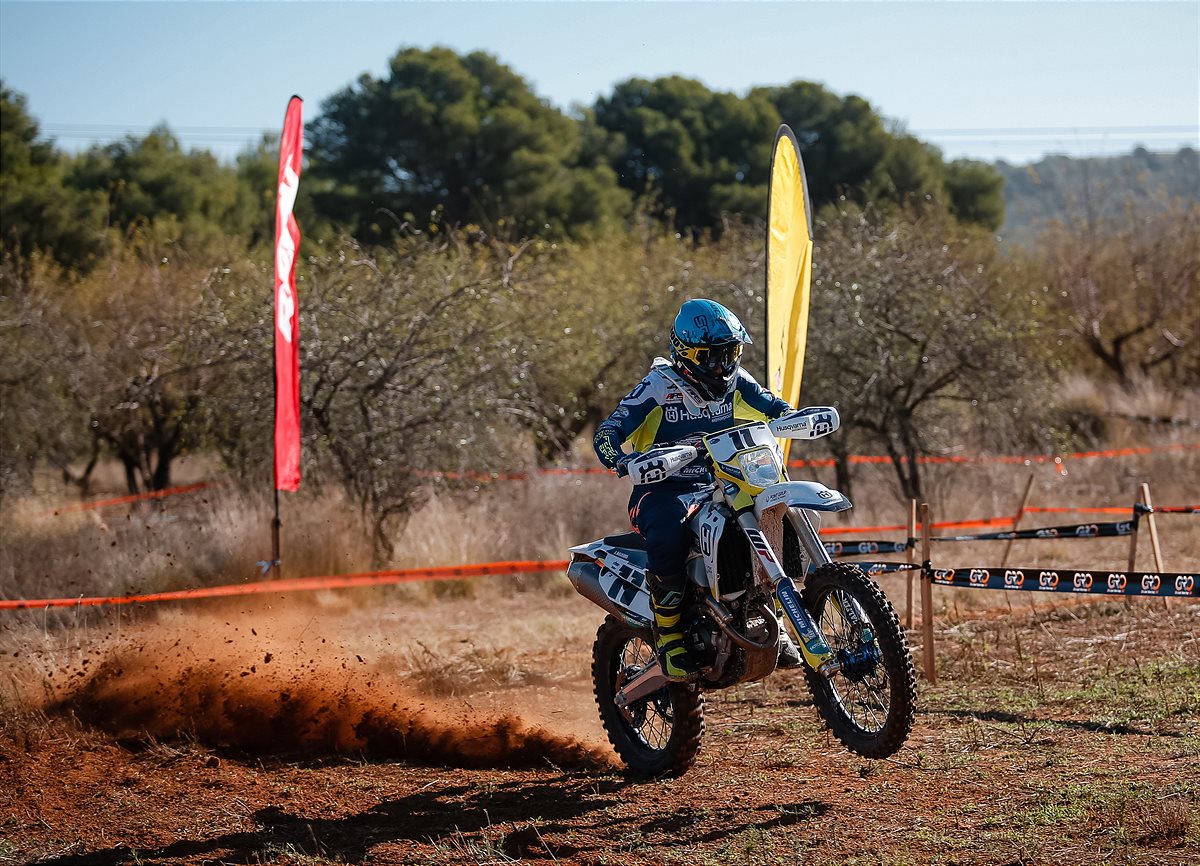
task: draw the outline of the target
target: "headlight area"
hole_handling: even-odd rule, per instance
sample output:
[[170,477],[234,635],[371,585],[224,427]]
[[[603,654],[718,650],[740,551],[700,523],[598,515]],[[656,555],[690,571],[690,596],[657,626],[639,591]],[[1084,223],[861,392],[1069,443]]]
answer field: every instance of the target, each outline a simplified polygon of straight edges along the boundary
[[748,483],[756,487],[763,488],[779,482],[781,478],[779,470],[773,450],[769,447],[759,447],[738,455],[738,462]]

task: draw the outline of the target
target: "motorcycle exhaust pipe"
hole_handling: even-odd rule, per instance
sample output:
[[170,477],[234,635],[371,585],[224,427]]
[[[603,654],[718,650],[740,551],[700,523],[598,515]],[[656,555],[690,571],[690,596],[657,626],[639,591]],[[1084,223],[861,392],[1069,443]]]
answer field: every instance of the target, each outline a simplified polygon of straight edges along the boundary
[[650,623],[620,607],[605,593],[600,581],[600,566],[591,559],[575,557],[568,566],[567,576],[578,593],[604,610],[635,628],[648,628]]
[[761,605],[760,610],[769,625],[770,638],[761,643],[756,642],[738,632],[731,624],[732,614],[725,606],[709,595],[705,595],[705,603],[708,613],[715,619],[722,630],[734,643],[748,651],[763,651],[777,646],[779,638],[779,624],[774,612]]

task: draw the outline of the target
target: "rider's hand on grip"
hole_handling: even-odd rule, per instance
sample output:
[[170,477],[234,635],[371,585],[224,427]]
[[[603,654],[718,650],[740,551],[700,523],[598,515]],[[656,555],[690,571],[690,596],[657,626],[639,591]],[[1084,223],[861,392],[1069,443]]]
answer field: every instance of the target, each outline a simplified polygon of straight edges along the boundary
[[628,464],[642,455],[638,452],[633,452],[621,458],[614,468],[617,477],[622,478],[627,476],[629,471]]

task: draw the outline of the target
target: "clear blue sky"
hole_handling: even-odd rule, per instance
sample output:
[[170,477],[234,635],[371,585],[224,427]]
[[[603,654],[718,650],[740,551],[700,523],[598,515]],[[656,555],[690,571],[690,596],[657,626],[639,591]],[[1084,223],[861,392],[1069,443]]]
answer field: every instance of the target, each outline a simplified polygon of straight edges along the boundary
[[0,1],[0,75],[7,86],[25,94],[45,133],[72,150],[166,122],[189,147],[205,147],[228,159],[263,130],[278,128],[287,99],[294,91],[306,99],[306,120],[316,115],[323,100],[365,72],[381,75],[388,59],[401,46],[445,45],[459,51],[488,50],[528,79],[538,93],[563,108],[592,101],[623,79],[678,74],[700,79],[714,89],[743,92],[754,85],[816,80],[839,94],[859,93],[884,114],[954,156],[1026,162],[1048,152],[1094,154],[1126,152],[1139,143],[1155,151],[1200,144],[1200,0],[1185,2],[725,2],[623,3],[601,2],[372,3],[22,2]]

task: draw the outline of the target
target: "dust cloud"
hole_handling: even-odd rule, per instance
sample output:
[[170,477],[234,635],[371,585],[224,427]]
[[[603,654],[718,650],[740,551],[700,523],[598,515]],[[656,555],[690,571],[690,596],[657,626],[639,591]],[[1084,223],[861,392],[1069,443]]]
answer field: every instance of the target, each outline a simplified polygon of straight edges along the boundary
[[608,749],[528,722],[515,712],[480,715],[468,703],[422,695],[407,683],[394,657],[364,658],[363,640],[342,642],[311,629],[311,618],[273,614],[269,616],[186,616],[171,622],[150,623],[103,642],[70,668],[55,672],[55,695],[45,708],[52,714],[70,715],[121,740],[194,738],[207,746],[252,754],[299,758],[342,756],[469,768],[524,768],[550,764],[564,768],[598,768],[612,765]]

